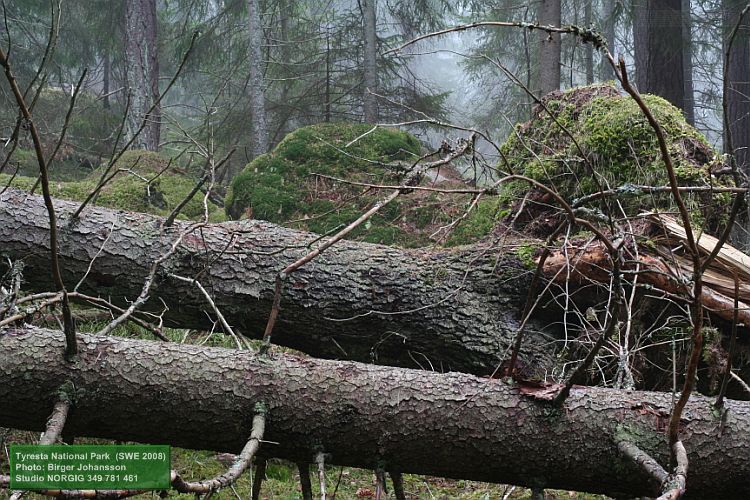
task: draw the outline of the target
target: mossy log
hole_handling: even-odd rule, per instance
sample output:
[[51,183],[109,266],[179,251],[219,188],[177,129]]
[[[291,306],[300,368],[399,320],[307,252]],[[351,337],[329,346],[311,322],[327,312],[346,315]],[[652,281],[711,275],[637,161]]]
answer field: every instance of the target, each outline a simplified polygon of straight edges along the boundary
[[[322,450],[328,464],[394,470],[410,473],[602,493],[619,497],[653,496],[658,488],[640,468],[618,453],[618,443],[627,440],[665,466],[669,458],[665,430],[671,404],[670,394],[577,387],[559,410],[534,395],[537,389],[459,373],[444,374],[347,362],[319,360],[284,355],[272,360],[244,351],[108,337],[79,335],[80,355],[72,364],[63,360],[64,338],[60,332],[36,329],[5,329],[0,334],[0,426],[34,430],[43,430],[61,384],[69,379],[78,391],[65,428],[69,434],[237,453],[246,441],[255,403],[264,402],[270,409],[261,454],[305,463]],[[686,498],[750,498],[750,403],[727,400],[722,411],[713,411],[709,399],[696,396],[687,404],[680,432],[690,457]]]
[[[492,372],[505,357],[519,327],[519,318],[532,274],[511,251],[503,254],[483,247],[443,250],[401,250],[379,245],[341,241],[284,281],[279,318],[271,341],[320,357],[345,359],[484,374]],[[271,308],[277,273],[313,248],[320,236],[283,228],[270,223],[251,220],[199,226],[187,234],[157,274],[146,310],[162,315],[167,326],[210,329],[216,316],[197,286],[169,277],[171,273],[200,280],[230,324],[245,336],[261,338]],[[79,204],[58,200],[60,255],[66,284],[71,288],[85,276],[80,289],[124,305],[138,297],[153,262],[168,249],[189,223],[178,222],[170,228],[161,228],[162,218],[90,206],[77,221],[70,217]],[[42,198],[9,188],[0,198],[0,255],[16,260],[23,259],[26,291],[53,291],[49,269],[49,225]],[[526,365],[542,373],[551,368],[553,349],[541,318],[529,323],[524,347]]]

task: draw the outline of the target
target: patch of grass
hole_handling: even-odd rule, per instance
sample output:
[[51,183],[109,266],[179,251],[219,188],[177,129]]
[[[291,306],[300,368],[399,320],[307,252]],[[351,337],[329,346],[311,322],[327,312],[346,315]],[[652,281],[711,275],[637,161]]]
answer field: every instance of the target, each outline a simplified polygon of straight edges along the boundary
[[[193,190],[197,180],[188,176],[178,168],[170,166],[167,159],[155,152],[136,150],[126,151],[113,168],[122,170],[100,192],[95,204],[105,207],[166,216]],[[96,186],[105,167],[101,166],[79,181],[52,182],[50,186],[53,197],[82,202]],[[204,216],[203,194],[199,191],[180,211],[177,219],[198,220]],[[9,181],[11,186],[29,191],[36,181],[36,177],[17,176],[10,182],[11,176],[7,174],[0,174],[0,185],[5,186]],[[208,205],[210,222],[216,222],[227,220],[222,208],[209,201]]]
[[500,215],[500,204],[498,198],[485,198],[480,200],[475,209],[462,221],[455,228],[448,239],[447,246],[463,245],[475,242],[491,232]]

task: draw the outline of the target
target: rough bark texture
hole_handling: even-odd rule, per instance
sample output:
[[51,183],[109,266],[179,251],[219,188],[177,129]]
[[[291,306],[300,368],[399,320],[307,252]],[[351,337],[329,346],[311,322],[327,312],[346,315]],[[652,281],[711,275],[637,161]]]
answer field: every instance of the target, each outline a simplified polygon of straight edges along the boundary
[[[602,7],[603,29],[603,33],[606,39],[609,51],[617,58],[618,56],[616,44],[616,26],[617,22],[616,9],[616,2],[608,1],[604,1]],[[600,80],[613,80],[615,77],[614,72],[610,64],[606,58],[602,56],[600,63]]]
[[[261,454],[308,463],[317,452],[326,452],[326,463],[523,485],[540,488],[559,488],[632,496],[654,495],[655,486],[637,466],[619,455],[616,444],[626,438],[665,466],[669,456],[664,431],[671,402],[670,394],[576,387],[562,409],[554,409],[544,402],[507,383],[458,373],[445,374],[285,356],[275,360],[259,359],[249,352],[106,337],[80,336],[80,357],[72,364],[62,360],[64,341],[61,333],[42,330],[5,330],[0,335],[0,425],[30,430],[43,430],[61,383],[71,379],[79,393],[65,429],[74,435],[163,444],[236,453],[242,448],[248,434],[255,402],[267,403],[269,414]],[[689,455],[688,498],[748,498],[750,492],[750,404],[727,400],[725,415],[712,413],[708,399],[694,396],[686,408],[681,434]]]
[[694,95],[692,54],[693,55],[691,0],[681,0],[682,35],[683,39],[682,47],[684,94],[684,104],[683,109],[686,121],[691,125],[695,126],[695,102]]
[[[560,88],[561,78],[560,70],[561,58],[561,40],[559,32],[550,34],[540,30],[539,41],[540,60],[539,73],[539,84],[540,94],[544,95]],[[561,26],[561,0],[541,0],[539,3],[539,24],[544,25]]]
[[249,68],[248,92],[250,93],[252,134],[251,141],[253,158],[259,156],[267,152],[269,148],[268,129],[265,102],[263,71],[263,27],[260,12],[260,0],[247,0],[249,29],[249,46],[248,50]]
[[[589,43],[584,45],[584,55],[586,79],[586,84],[591,85],[594,81],[593,45]],[[584,26],[591,26],[593,22],[593,0],[586,0],[584,4]]]
[[363,66],[364,76],[363,80],[364,88],[363,103],[364,121],[367,123],[378,123],[378,109],[376,97],[369,92],[378,92],[377,57],[377,39],[376,10],[376,0],[362,0],[364,51],[364,62]]
[[680,109],[685,110],[685,88],[683,64],[683,37],[682,0],[640,0],[634,3],[634,32],[637,85],[640,92],[653,94],[661,96]]
[[126,0],[125,5],[125,40],[126,78],[131,96],[131,110],[128,117],[128,131],[132,135],[139,129],[143,120],[147,120],[146,125],[132,147],[154,151],[158,149],[160,137],[160,109],[158,105],[150,114],[146,114],[159,96],[159,67],[158,63],[156,7],[155,0]]
[[[750,41],[750,15],[746,15],[734,39],[729,59],[728,74],[728,122],[731,133],[733,151],[728,151],[728,146],[725,142],[725,152],[734,154],[738,165],[746,174],[750,169]],[[739,15],[747,2],[743,0],[724,0],[724,23],[725,43],[724,50],[726,50],[726,39],[739,21]],[[725,140],[727,134],[725,129]]]
[[[519,262],[513,251],[479,248],[456,250],[401,250],[378,245],[342,241],[293,274],[284,284],[279,320],[272,335],[274,343],[290,346],[320,357],[349,359],[488,374],[503,360],[519,325],[518,321],[532,273]],[[161,311],[166,303],[165,321],[170,325],[190,328],[209,327],[214,313],[196,286],[167,277],[168,273],[197,278],[211,293],[228,322],[247,336],[261,338],[271,306],[276,274],[310,250],[306,247],[319,237],[257,220],[208,225],[189,234],[157,277],[149,305],[150,311]],[[152,262],[167,249],[187,225],[179,222],[163,231],[159,217],[91,207],[76,221],[69,220],[78,203],[57,201],[55,205],[60,221],[60,253],[65,282],[71,288],[80,280],[100,248],[81,291],[88,290],[122,304],[138,295]],[[48,221],[41,198],[10,189],[0,197],[0,255],[25,261],[24,277],[27,290],[51,290],[48,266]],[[540,334],[541,320],[529,324],[526,364],[541,372],[549,369],[551,349],[548,336]]]

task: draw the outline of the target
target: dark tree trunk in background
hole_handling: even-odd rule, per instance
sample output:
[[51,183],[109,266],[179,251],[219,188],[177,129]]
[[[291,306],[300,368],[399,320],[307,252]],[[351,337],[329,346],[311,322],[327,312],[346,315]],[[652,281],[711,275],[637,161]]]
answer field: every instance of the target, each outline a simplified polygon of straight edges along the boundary
[[251,115],[251,151],[254,158],[267,152],[269,148],[268,129],[265,101],[263,70],[264,65],[263,56],[263,28],[260,10],[260,0],[247,0],[249,31],[249,47],[248,51],[249,71],[248,91],[250,95]]
[[[728,71],[728,92],[727,96],[728,112],[724,126],[725,152],[734,154],[738,166],[747,173],[750,169],[750,15],[746,15],[741,26],[734,39],[730,53]],[[747,3],[743,0],[724,0],[724,50],[726,50],[729,36],[739,20],[739,15]],[[731,132],[731,150],[727,141],[729,136]]]
[[681,0],[682,33],[683,39],[682,53],[683,61],[684,102],[683,112],[686,120],[690,125],[695,125],[695,102],[693,80],[693,65],[692,60],[693,52],[692,29],[691,4],[691,0]]
[[685,95],[683,41],[682,0],[635,0],[633,4],[634,8],[634,29],[636,77],[639,92],[659,95],[677,107],[685,111]]
[[[64,429],[75,435],[238,453],[247,438],[255,404],[263,401],[270,410],[260,455],[309,463],[317,452],[326,452],[326,464],[390,470],[455,478],[604,493],[617,498],[655,496],[657,486],[636,466],[618,452],[618,441],[627,440],[666,466],[670,456],[664,430],[672,404],[671,394],[586,387],[575,387],[561,410],[528,395],[512,383],[456,373],[445,374],[345,362],[324,361],[284,355],[272,360],[250,352],[171,343],[79,335],[80,356],[74,364],[63,361],[64,335],[41,329],[7,329],[0,334],[0,426],[39,431],[44,428],[60,385],[70,379],[79,394]],[[681,435],[690,459],[686,498],[750,498],[750,403],[727,400],[725,418],[712,412],[710,399],[695,395],[690,399],[681,424]]]
[[377,98],[370,92],[378,92],[377,57],[377,45],[376,0],[362,0],[363,30],[364,43],[363,84],[363,103],[364,121],[367,123],[378,123],[378,107]]
[[146,114],[159,97],[159,71],[157,37],[156,0],[125,0],[125,69],[127,85],[131,96],[131,108],[128,120],[128,130],[131,136],[140,128],[142,121],[146,119],[146,125],[132,146],[136,148],[154,151],[158,149],[160,138],[160,106],[156,107],[150,114]]
[[[539,51],[540,55],[539,60],[538,83],[540,95],[544,95],[560,88],[561,78],[560,70],[561,58],[561,39],[558,33],[550,34],[540,31],[539,40]],[[541,0],[539,3],[538,22],[542,25],[547,25],[560,26],[561,22],[561,4],[560,0]]]
[[[518,328],[518,321],[532,273],[519,262],[513,250],[477,248],[438,250],[403,250],[380,245],[341,241],[310,263],[298,270],[285,282],[280,315],[273,336],[274,343],[290,346],[318,357],[341,358],[407,366],[490,374],[504,358]],[[261,221],[241,221],[206,226],[188,235],[157,277],[147,310],[160,313],[168,305],[163,317],[169,326],[211,329],[214,312],[194,285],[169,278],[168,272],[188,277],[198,276],[232,326],[249,337],[261,337],[272,305],[276,273],[310,251],[306,245],[319,239],[318,235],[291,230]],[[93,263],[83,288],[123,304],[137,297],[152,262],[169,248],[186,223],[161,231],[159,217],[91,207],[72,225],[69,218],[78,203],[55,201],[60,221],[60,252],[66,283],[77,283],[86,272],[92,258],[103,248]],[[49,277],[48,218],[41,197],[10,189],[0,197],[0,255],[24,260],[24,288],[40,291],[54,289]],[[551,368],[554,345],[540,331],[544,325],[539,319],[529,326],[524,358],[529,369],[543,373]],[[6,262],[0,258],[0,274]]]

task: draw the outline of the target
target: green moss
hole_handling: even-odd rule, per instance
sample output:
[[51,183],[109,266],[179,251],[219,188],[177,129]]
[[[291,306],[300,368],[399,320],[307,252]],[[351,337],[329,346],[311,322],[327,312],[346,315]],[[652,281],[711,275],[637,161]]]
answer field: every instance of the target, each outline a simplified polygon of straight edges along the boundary
[[538,246],[532,245],[523,245],[518,247],[516,251],[516,256],[520,259],[524,266],[530,269],[536,269],[537,265],[535,258],[535,252]]
[[[234,218],[251,217],[289,225],[323,234],[353,222],[383,194],[377,191],[364,192],[362,187],[338,182],[313,175],[318,174],[356,182],[399,183],[403,173],[420,155],[421,147],[418,139],[404,132],[385,128],[374,129],[370,124],[316,124],[299,129],[286,136],[273,151],[252,161],[233,180],[226,196],[227,214]],[[350,234],[350,238],[377,243],[418,246],[430,242],[424,237],[415,235],[401,225],[403,214],[410,209],[398,200],[386,206],[366,223]]]
[[[115,165],[115,169],[125,169],[108,182],[96,198],[96,204],[105,207],[153,214],[163,216],[168,216],[178,204],[182,202],[195,186],[196,180],[189,177],[176,168],[172,168],[167,159],[154,152],[133,150],[125,153]],[[103,166],[79,181],[63,182],[51,182],[50,187],[52,195],[57,198],[82,201],[95,189],[103,172]],[[203,217],[203,195],[199,191],[181,210],[177,218],[197,220]],[[36,181],[34,177],[18,176],[11,182],[11,186],[29,191]],[[226,220],[223,209],[210,202],[208,202],[209,220],[215,222]],[[0,184],[4,185],[10,181],[11,175],[0,174]]]
[[447,242],[447,246],[454,246],[472,243],[480,239],[490,233],[499,217],[501,205],[497,198],[485,198],[480,200],[475,209],[462,221],[458,224],[451,234]]
[[[510,165],[502,165],[553,188],[567,201],[611,187],[617,187],[625,184],[666,185],[668,181],[656,135],[635,101],[628,96],[621,96],[612,85],[595,85],[552,94],[545,103],[549,113],[539,106],[530,122],[517,126],[515,132],[501,148]],[[716,157],[703,135],[686,123],[681,111],[660,97],[644,94],[644,100],[664,130],[679,183],[686,186],[731,185],[731,180],[712,178],[709,167]],[[718,225],[717,208],[726,208],[727,196],[702,194],[686,196],[689,210],[700,215],[695,221]],[[661,195],[623,198],[623,205],[629,216],[643,210],[672,209],[673,201],[669,192]],[[510,203],[529,190],[528,184],[516,181],[505,184],[501,198]]]

